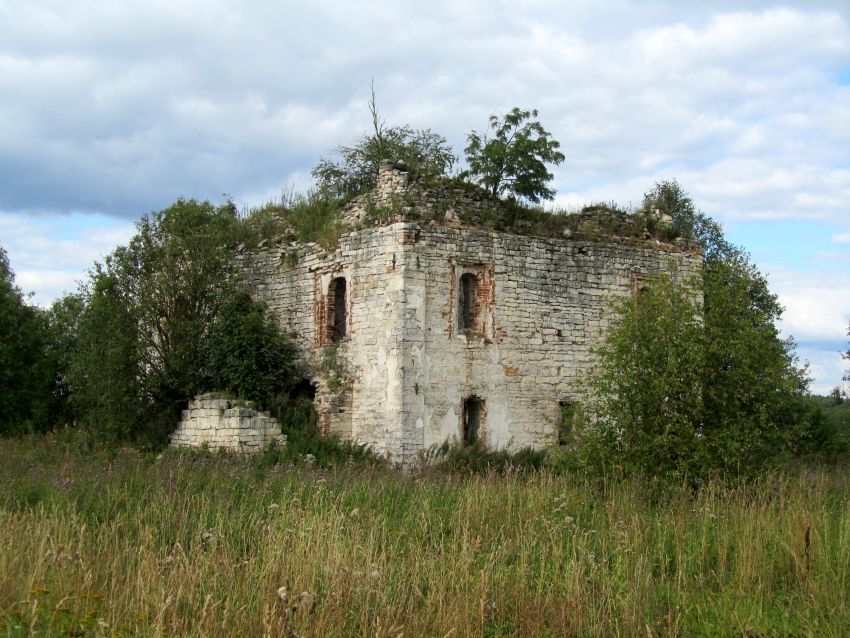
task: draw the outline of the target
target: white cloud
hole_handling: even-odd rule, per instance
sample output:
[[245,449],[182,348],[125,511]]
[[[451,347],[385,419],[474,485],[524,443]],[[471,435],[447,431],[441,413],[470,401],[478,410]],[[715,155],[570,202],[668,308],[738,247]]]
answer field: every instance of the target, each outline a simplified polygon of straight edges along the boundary
[[805,60],[834,60],[847,53],[846,26],[837,13],[803,12],[786,8],[779,8],[758,12],[717,13],[705,26],[693,26],[681,23],[648,30],[639,35],[640,49],[652,67],[685,70],[705,65],[710,67],[733,65],[740,69],[740,65],[752,66],[762,71],[772,68],[782,71],[792,64]]
[[850,233],[843,233],[835,235],[831,238],[831,242],[837,244],[850,244]]
[[82,280],[90,267],[120,244],[125,244],[136,230],[131,223],[102,216],[77,214],[34,217],[11,213],[0,213],[0,233],[19,287],[26,292],[34,292],[33,302],[46,307],[64,293],[76,290],[78,281]]
[[[766,211],[754,201],[738,201],[736,215],[825,216],[846,196],[847,179],[829,163],[845,157],[850,137],[850,96],[829,75],[849,62],[848,22],[836,3],[817,3],[794,9],[775,9],[762,2],[751,2],[749,11],[722,12],[684,3],[654,6],[619,2],[617,14],[592,2],[574,2],[568,7],[537,1],[513,10],[475,3],[389,9],[381,3],[263,6],[237,11],[226,3],[124,4],[106,9],[95,3],[37,5],[9,1],[0,29],[0,89],[16,98],[0,104],[0,168],[14,179],[0,206],[8,210],[86,209],[130,216],[165,205],[179,195],[212,197],[223,191],[263,191],[280,186],[286,176],[304,172],[337,143],[351,143],[368,125],[365,100],[369,78],[376,77],[381,107],[388,120],[435,128],[462,149],[466,130],[484,125],[488,113],[518,105],[540,107],[544,122],[563,143],[569,161],[556,173],[560,189],[621,191],[624,182],[644,173],[649,180],[670,170],[707,186],[709,196],[740,192],[759,198],[765,190],[782,193],[798,187],[811,197],[780,198]],[[798,175],[801,162],[811,170]],[[713,170],[722,181],[709,181]]]
[[[811,391],[816,394],[826,395],[836,386],[841,386],[843,377],[850,367],[850,363],[841,357],[840,351],[836,350],[800,347],[798,351],[800,362],[809,364],[808,372],[813,381],[811,385]],[[846,389],[850,392],[850,386]]]
[[843,340],[850,322],[850,274],[840,271],[826,271],[810,273],[801,273],[781,266],[767,266],[765,270],[766,277],[785,309],[780,325],[785,335],[793,335],[798,341],[814,341],[838,343]]

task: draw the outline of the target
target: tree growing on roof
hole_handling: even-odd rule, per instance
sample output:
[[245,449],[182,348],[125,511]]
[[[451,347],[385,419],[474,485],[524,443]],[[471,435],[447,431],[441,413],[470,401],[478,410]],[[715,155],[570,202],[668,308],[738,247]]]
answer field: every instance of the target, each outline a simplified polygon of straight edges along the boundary
[[472,131],[467,137],[466,157],[469,168],[462,174],[486,189],[492,196],[515,195],[534,203],[553,199],[555,191],[547,185],[554,178],[547,165],[559,165],[566,157],[559,151],[560,143],[535,119],[538,115],[537,109],[525,110],[515,107],[501,119],[495,115],[490,115],[488,127],[484,132]]

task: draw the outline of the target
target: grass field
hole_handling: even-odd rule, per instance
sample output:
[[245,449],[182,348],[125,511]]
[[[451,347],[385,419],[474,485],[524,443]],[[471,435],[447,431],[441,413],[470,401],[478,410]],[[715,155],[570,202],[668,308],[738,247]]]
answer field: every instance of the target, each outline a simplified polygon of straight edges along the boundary
[[166,453],[160,458],[130,450],[88,450],[55,438],[0,441],[0,636],[562,636],[847,636],[850,626],[850,476],[847,468],[779,473],[747,486],[708,485],[695,494],[687,488],[664,489],[635,481],[589,481],[544,473],[502,476],[401,475],[382,468],[344,467],[328,470],[272,466],[216,455]]

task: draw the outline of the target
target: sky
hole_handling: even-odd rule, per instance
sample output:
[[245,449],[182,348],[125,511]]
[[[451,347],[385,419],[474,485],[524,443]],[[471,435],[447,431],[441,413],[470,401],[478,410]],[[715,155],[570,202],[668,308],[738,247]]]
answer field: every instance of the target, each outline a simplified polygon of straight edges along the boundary
[[780,325],[784,335],[795,337],[801,360],[809,362],[814,391],[825,393],[843,381],[850,320],[850,1],[763,1],[630,0],[386,2],[359,0],[225,2],[221,0],[144,2],[0,0],[0,244],[8,253],[18,284],[43,306],[75,287],[95,261],[132,237],[135,220],[184,196],[221,202],[229,196],[243,209],[311,185],[310,169],[337,146],[355,143],[369,128],[369,83],[374,80],[379,111],[389,125],[407,124],[440,132],[461,156],[468,133],[515,106],[538,109],[540,121],[561,144],[567,160],[554,169],[555,206],[572,208],[600,201],[636,206],[656,181],[676,178],[702,211],[723,224],[728,238],[749,252],[786,309]]

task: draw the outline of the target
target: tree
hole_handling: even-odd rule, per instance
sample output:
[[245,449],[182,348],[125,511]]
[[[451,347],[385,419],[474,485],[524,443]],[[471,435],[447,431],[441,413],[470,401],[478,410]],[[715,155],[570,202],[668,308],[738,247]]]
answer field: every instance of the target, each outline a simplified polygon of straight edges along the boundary
[[45,430],[51,425],[54,408],[53,374],[46,348],[47,321],[44,312],[28,303],[21,289],[15,285],[15,277],[10,265],[6,251],[0,246],[0,435],[16,434],[30,430]]
[[706,365],[704,373],[704,404],[707,417],[705,425],[706,436],[711,444],[712,465],[728,471],[740,472],[744,463],[748,471],[769,465],[774,459],[785,458],[801,451],[817,418],[804,398],[808,394],[809,380],[805,367],[799,367],[793,338],[782,339],[776,324],[784,311],[775,294],[770,292],[766,280],[743,252],[733,251],[725,258],[706,261],[703,276]]
[[243,227],[231,202],[216,207],[212,203],[181,199],[165,210],[143,217],[137,224],[137,233],[127,246],[119,247],[92,271],[84,295],[86,307],[79,319],[76,351],[69,376],[78,413],[119,437],[144,436],[152,442],[162,442],[185,401],[205,388],[205,341],[225,302],[242,290],[234,250],[243,238]]
[[76,334],[66,373],[71,411],[80,424],[96,429],[100,436],[121,440],[142,436],[145,429],[145,419],[155,408],[146,389],[146,370],[141,362],[143,346],[137,313],[139,301],[129,290],[128,274],[118,271],[118,265],[111,255],[105,264],[97,264],[81,294],[85,306],[76,323]]
[[692,238],[699,242],[703,248],[706,260],[721,259],[734,250],[725,238],[721,225],[697,209],[693,201],[676,180],[663,180],[655,183],[652,189],[644,194],[640,211],[653,223],[657,223],[658,218],[666,216],[670,218],[670,229],[672,237],[682,236]]
[[339,160],[322,159],[312,172],[320,187],[327,195],[334,197],[348,197],[375,187],[379,163],[386,159],[404,162],[412,175],[445,175],[458,160],[444,137],[427,129],[414,129],[408,125],[387,127],[380,117],[377,109],[374,86],[372,87],[369,109],[371,114],[373,131],[371,135],[364,135],[355,146],[339,146],[336,150]]
[[84,297],[78,293],[73,293],[56,300],[46,312],[47,326],[47,341],[46,348],[55,381],[54,391],[55,409],[54,421],[56,425],[69,425],[75,421],[75,415],[70,382],[71,368],[78,350],[79,325],[85,306]]
[[469,168],[463,174],[485,188],[494,197],[511,194],[524,198],[534,203],[553,199],[555,192],[546,185],[554,177],[547,168],[547,164],[559,165],[566,157],[557,150],[561,144],[552,138],[539,122],[531,119],[538,116],[537,110],[524,110],[514,107],[502,120],[492,114],[489,119],[489,129],[494,137],[488,137],[488,131],[481,133],[473,130],[467,137],[468,142],[465,153]]
[[586,382],[589,398],[587,407],[600,448],[607,459],[621,466],[666,475],[691,475],[702,462],[700,429],[704,419],[703,392],[703,371],[705,364],[704,335],[698,298],[693,288],[676,284],[669,276],[664,274],[635,296],[616,299],[613,303],[613,320],[607,333],[595,352],[599,362]]
[[[697,238],[707,250],[701,277],[694,281],[675,284],[667,276],[657,278],[638,298],[615,302],[611,327],[598,349],[599,365],[589,381],[590,410],[597,424],[601,448],[616,462],[653,473],[697,477],[713,472],[740,474],[752,473],[790,455],[817,451],[823,428],[819,412],[806,399],[809,381],[805,368],[798,365],[793,339],[782,339],[776,326],[783,309],[762,275],[744,252],[725,241],[719,224],[699,213],[675,181],[660,184],[644,197],[644,206],[662,207],[684,235]],[[701,291],[703,304],[697,303]]]
[[[762,278],[744,257],[708,268],[700,280],[676,283],[667,275],[658,276],[637,297],[615,301],[611,327],[596,350],[598,365],[589,378],[589,413],[597,428],[596,436],[611,463],[661,476],[698,479],[712,473],[751,474],[782,459],[810,450],[806,439],[819,427],[817,412],[805,399],[809,382],[804,369],[797,366],[793,341],[780,339],[774,323],[782,311],[774,296],[755,303],[748,289]],[[705,298],[704,306],[698,303],[700,288]]]
[[208,202],[181,199],[167,209],[137,223],[138,234],[131,240],[128,250],[116,252],[118,272],[125,273],[128,294],[132,294],[143,344],[142,363],[149,389],[154,397],[184,400],[199,388],[201,377],[203,340],[226,300],[241,288],[234,251],[243,235],[235,207],[230,201],[218,207]]

